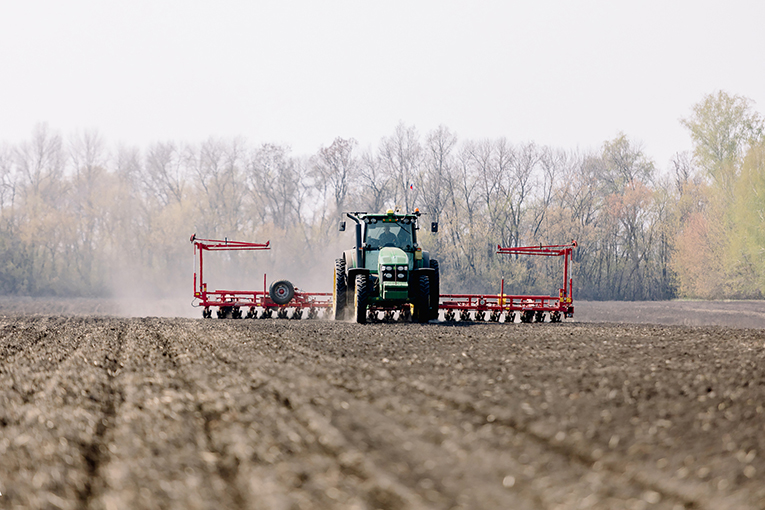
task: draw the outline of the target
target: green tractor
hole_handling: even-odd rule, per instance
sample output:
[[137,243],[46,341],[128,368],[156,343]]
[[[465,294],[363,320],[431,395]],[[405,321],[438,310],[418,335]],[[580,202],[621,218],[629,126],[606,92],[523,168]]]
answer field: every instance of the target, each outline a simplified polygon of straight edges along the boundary
[[[377,312],[383,312],[386,319],[393,319],[398,311],[400,320],[412,319],[416,322],[424,323],[438,318],[439,294],[439,263],[418,245],[417,238],[420,214],[418,210],[408,214],[389,210],[385,213],[348,212],[346,216],[355,222],[355,248],[344,252],[342,257],[335,261],[332,317],[336,320],[354,319],[358,323],[366,323],[368,319],[377,319]],[[431,225],[431,232],[437,232],[439,226],[434,221]],[[340,231],[345,231],[345,220],[340,225]]]

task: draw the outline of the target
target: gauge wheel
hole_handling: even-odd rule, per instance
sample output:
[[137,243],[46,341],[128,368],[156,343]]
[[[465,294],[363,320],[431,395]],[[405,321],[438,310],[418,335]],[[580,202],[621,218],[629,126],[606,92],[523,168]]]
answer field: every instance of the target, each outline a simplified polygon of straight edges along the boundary
[[269,288],[269,296],[273,302],[280,305],[284,305],[290,302],[294,296],[294,286],[288,280],[280,280],[280,281],[273,282]]

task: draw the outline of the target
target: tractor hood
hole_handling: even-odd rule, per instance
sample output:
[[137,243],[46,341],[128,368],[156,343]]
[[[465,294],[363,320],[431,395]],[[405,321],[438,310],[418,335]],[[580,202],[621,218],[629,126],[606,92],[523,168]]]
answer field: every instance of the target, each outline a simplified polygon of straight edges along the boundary
[[395,247],[385,247],[380,249],[378,263],[384,265],[409,265],[409,257],[402,249]]

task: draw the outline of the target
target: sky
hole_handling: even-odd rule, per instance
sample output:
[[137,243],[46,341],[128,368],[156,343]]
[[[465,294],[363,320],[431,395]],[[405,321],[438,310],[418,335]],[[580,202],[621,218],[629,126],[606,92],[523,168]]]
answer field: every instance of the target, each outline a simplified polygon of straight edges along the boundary
[[374,148],[401,123],[415,127],[422,136],[444,124],[462,140],[506,137],[512,143],[533,142],[567,150],[595,150],[622,133],[641,147],[659,168],[667,168],[674,153],[692,150],[689,134],[679,123],[704,96],[719,90],[753,99],[756,111],[765,112],[765,3],[759,0],[523,1],[387,0],[383,2],[360,1],[152,0],[0,0],[0,142],[17,143],[28,138],[40,122],[65,135],[94,130],[110,143],[145,147],[157,141],[200,142],[212,137],[242,137],[251,143],[290,144],[295,155],[307,155],[331,144],[336,137],[355,138],[362,149]]

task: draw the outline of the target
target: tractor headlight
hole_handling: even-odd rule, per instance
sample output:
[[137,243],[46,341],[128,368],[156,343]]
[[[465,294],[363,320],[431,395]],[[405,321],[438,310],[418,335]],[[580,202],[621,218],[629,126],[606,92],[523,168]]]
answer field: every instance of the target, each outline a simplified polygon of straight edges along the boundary
[[403,279],[405,276],[406,275],[402,273],[398,273],[397,275],[398,279]]
[[407,266],[398,266],[397,269],[399,271],[405,271],[407,268]]

